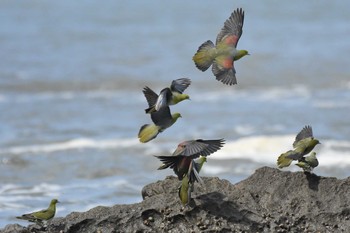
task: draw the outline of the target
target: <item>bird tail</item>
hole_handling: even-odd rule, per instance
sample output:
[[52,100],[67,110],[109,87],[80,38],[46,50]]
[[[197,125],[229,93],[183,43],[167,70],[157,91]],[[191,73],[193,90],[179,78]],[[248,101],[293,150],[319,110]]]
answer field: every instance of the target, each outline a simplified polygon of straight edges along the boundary
[[32,222],[34,222],[38,220],[39,219],[37,219],[31,214],[25,214],[21,216],[17,216],[16,218],[18,219],[25,220]]
[[192,184],[196,181],[200,183],[200,184],[204,184],[204,183],[200,176],[199,175],[199,171],[200,169],[198,168],[198,164],[193,161],[195,160],[192,160],[190,165],[188,174],[187,174],[189,177],[189,182]]
[[288,167],[291,163],[293,159],[291,159],[288,157],[286,156],[290,155],[289,151],[290,152],[289,150],[288,152],[284,153],[279,156],[277,160],[277,164],[279,168]]
[[196,53],[193,57],[193,61],[195,62],[196,67],[202,71],[206,71],[212,64],[214,59],[212,55],[212,51],[215,50],[215,47],[212,41],[208,40],[209,41],[204,42],[198,49]]
[[144,143],[148,142],[156,137],[159,133],[160,128],[157,126],[153,124],[146,124],[142,126],[139,131],[138,136],[140,142]]
[[163,161],[163,164],[157,169],[160,170],[165,169],[169,167],[170,168],[172,169],[177,166],[178,163],[181,158],[180,156],[154,156],[161,160],[162,163]]

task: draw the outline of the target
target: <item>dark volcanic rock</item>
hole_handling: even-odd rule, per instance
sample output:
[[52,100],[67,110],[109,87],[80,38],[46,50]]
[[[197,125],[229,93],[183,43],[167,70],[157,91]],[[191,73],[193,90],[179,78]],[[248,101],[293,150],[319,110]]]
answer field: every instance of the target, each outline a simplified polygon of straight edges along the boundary
[[[284,172],[274,168],[264,167],[259,169],[250,177],[234,185],[227,181],[216,178],[203,178],[206,186],[195,185],[195,189],[192,195],[193,199],[189,206],[183,208],[177,194],[177,189],[180,184],[176,177],[168,177],[163,181],[159,181],[148,185],[143,188],[142,193],[144,200],[140,203],[129,205],[116,205],[112,207],[104,207],[100,206],[83,213],[74,212],[63,218],[55,218],[49,224],[46,230],[50,232],[68,232],[73,233],[106,232],[348,232],[350,228],[350,178],[339,180],[335,178],[328,178],[300,172]],[[27,229],[16,224],[7,226],[0,232],[44,232],[46,229],[41,229],[36,225],[30,225]]]

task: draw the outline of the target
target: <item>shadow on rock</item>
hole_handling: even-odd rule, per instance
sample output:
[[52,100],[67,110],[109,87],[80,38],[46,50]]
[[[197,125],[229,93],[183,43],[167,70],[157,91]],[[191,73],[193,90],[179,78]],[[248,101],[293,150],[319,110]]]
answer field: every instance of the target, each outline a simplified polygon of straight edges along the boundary
[[305,172],[306,178],[307,179],[309,188],[315,191],[318,191],[319,181],[320,183],[320,177],[312,173]]
[[229,222],[234,223],[238,223],[246,225],[252,227],[260,225],[249,217],[253,215],[257,218],[256,213],[249,211],[245,209],[241,209],[237,204],[232,201],[227,197],[221,193],[217,192],[212,192],[195,197],[198,199],[198,206],[194,207],[199,209],[197,210],[205,210],[208,214],[213,215],[218,218],[222,218],[227,220]]

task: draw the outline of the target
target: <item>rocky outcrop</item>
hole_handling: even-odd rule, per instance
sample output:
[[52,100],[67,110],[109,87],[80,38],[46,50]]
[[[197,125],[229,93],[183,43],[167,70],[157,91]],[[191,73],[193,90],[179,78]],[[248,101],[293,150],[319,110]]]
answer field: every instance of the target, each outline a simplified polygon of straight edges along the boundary
[[46,229],[41,228],[35,224],[25,228],[18,225],[8,225],[0,232],[61,232],[78,233],[101,232],[105,233],[120,232],[348,232],[350,228],[350,178],[342,180],[299,172],[289,172],[267,167],[259,168],[253,175],[234,185],[228,181],[217,178],[204,177],[205,186],[196,185],[192,195],[193,199],[189,206],[183,207],[177,195],[177,189],[180,184],[176,177],[168,177],[164,180],[147,185],[142,189],[143,202],[129,205],[116,205],[112,207],[104,207],[100,206],[83,213],[74,212],[63,218],[55,218],[48,225]]

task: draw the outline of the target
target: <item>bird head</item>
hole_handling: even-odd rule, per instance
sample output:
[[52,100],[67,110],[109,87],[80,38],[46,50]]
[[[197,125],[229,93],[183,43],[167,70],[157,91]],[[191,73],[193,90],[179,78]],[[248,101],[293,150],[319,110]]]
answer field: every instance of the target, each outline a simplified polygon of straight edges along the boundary
[[190,96],[187,94],[183,94],[183,100],[190,99]]
[[317,144],[322,144],[318,141],[320,140],[314,139],[313,138],[312,143],[315,147]]
[[174,113],[173,116],[172,116],[175,121],[179,118],[182,117],[180,113]]
[[250,55],[248,51],[246,50],[238,50],[236,56],[235,54],[234,60],[238,60],[243,57],[247,55]]
[[55,205],[57,203],[61,203],[56,199],[52,199],[51,202],[51,204]]

